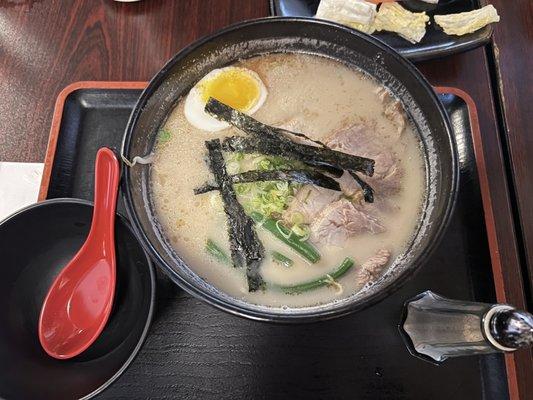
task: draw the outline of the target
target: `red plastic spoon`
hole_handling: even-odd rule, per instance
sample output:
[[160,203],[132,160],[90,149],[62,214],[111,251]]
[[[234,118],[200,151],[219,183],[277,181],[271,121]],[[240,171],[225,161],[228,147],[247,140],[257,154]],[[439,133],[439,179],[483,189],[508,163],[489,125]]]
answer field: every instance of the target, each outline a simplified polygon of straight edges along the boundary
[[90,231],[85,243],[71,261],[62,269],[49,290],[41,310],[38,329],[40,342],[44,350],[53,358],[66,359],[78,355],[88,348],[99,336],[108,320],[112,307],[116,278],[116,268],[114,234],[114,225],[119,176],[119,163],[113,151],[107,148],[102,148],[97,153],[95,167],[94,209]]

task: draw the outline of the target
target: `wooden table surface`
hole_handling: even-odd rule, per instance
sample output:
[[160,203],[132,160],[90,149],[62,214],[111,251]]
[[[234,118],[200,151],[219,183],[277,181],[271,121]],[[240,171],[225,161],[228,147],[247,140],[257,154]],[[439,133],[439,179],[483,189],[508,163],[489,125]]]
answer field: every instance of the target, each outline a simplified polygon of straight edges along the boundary
[[[0,0],[0,161],[43,162],[54,102],[61,89],[73,82],[83,80],[147,80],[177,51],[198,38],[234,22],[268,15],[267,0],[145,0],[135,4],[119,3],[109,0]],[[533,150],[533,140],[526,130],[531,121],[532,77],[533,63],[527,53],[532,41],[531,2],[527,0],[495,0],[504,20],[496,29],[496,44],[499,50],[499,78],[493,64],[492,46],[438,60],[425,62],[417,65],[433,85],[458,87],[469,93],[477,104],[490,184],[491,202],[499,212],[496,218],[498,249],[506,263],[502,279],[497,281],[496,292],[506,301],[524,309],[531,293],[527,271],[533,272],[533,216],[533,169],[530,155]],[[531,350],[522,350],[507,358],[515,357],[518,366],[516,387],[523,399],[533,399],[532,362]]]
[[500,10],[501,19],[513,22],[495,25],[493,45],[489,53],[494,66],[494,79],[496,83],[496,92],[499,105],[500,127],[503,143],[507,150],[507,166],[511,173],[511,191],[516,205],[515,212],[524,266],[524,286],[529,309],[533,311],[533,161],[531,154],[533,147],[533,134],[530,125],[533,121],[533,108],[531,104],[533,97],[533,59],[530,55],[533,51],[533,0],[518,0],[510,2],[506,0],[495,0],[491,2]]

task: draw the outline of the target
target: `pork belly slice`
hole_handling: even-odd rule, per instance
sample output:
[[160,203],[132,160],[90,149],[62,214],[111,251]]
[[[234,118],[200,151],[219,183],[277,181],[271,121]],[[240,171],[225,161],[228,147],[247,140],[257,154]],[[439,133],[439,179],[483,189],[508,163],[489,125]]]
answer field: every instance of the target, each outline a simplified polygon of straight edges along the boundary
[[377,252],[361,265],[357,272],[357,276],[356,277],[358,284],[362,286],[369,282],[377,280],[382,273],[386,266],[389,262],[391,255],[391,251],[384,249],[382,249]]
[[399,100],[393,97],[391,93],[385,88],[381,87],[375,92],[382,103],[384,107],[383,112],[384,116],[389,120],[396,126],[398,135],[397,137],[398,139],[405,129],[407,123],[406,120],[404,108]]
[[[303,134],[311,139],[316,140],[320,139],[313,128],[310,124],[304,122],[297,118],[293,118],[275,125],[273,125],[290,132]],[[312,146],[319,147],[319,145],[311,140],[293,135],[287,136],[294,142],[308,145]]]
[[352,196],[361,191],[361,187],[358,184],[350,174],[349,172],[345,171],[344,171],[342,176],[341,177],[336,179],[340,186],[341,190],[344,194],[348,196]]
[[[384,196],[396,194],[401,188],[401,179],[403,172],[398,159],[395,156],[390,147],[382,144],[376,136],[374,127],[366,123],[359,123],[335,132],[327,139],[326,144],[333,149],[354,155],[370,158],[375,161],[373,177],[361,176],[374,190],[376,194]],[[360,189],[358,184],[345,173],[340,179],[339,182],[344,193],[351,195]]]
[[339,199],[342,193],[337,191],[331,190],[310,185],[306,185],[300,188],[286,210],[283,215],[283,219],[290,223],[296,213],[303,217],[303,222],[308,224],[329,204]]
[[385,231],[385,229],[378,219],[376,215],[365,208],[364,204],[355,204],[345,199],[339,199],[325,207],[312,222],[310,226],[311,234],[311,239],[314,243],[338,246],[343,246],[347,239],[352,236],[363,233],[377,234]]

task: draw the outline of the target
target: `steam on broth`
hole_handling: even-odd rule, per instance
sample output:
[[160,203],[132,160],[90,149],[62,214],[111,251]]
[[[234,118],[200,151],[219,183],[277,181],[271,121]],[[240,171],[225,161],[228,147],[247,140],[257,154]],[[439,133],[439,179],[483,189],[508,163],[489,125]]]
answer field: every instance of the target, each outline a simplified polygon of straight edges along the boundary
[[[160,132],[151,169],[152,195],[158,219],[170,244],[196,273],[215,287],[235,297],[252,303],[276,307],[303,307],[321,304],[348,297],[379,277],[408,245],[417,226],[425,187],[425,169],[419,141],[400,103],[378,83],[362,73],[337,62],[317,56],[287,53],[264,55],[242,61],[228,68],[215,70],[193,88],[187,97],[179,101]],[[210,96],[266,125],[304,134],[315,142],[291,134],[282,136],[297,145],[275,147],[282,152],[271,151],[277,144],[275,137],[270,142],[265,133],[249,134],[203,111]],[[228,230],[239,211],[231,215],[224,211],[224,204],[231,200],[232,191],[243,211],[242,224],[251,223],[253,232],[243,236],[243,240],[253,242],[253,253],[261,256],[257,264],[257,279],[247,277],[246,268],[233,266],[238,249],[231,251]],[[369,159],[375,162],[372,176],[364,168],[348,171],[301,158],[313,152],[322,161],[327,151],[341,152],[346,165],[357,166],[359,161]],[[225,178],[207,160],[222,149]],[[218,178],[231,180],[228,191],[221,190]],[[297,149],[303,149],[304,156],[295,156]],[[209,154],[205,142],[211,142]]]

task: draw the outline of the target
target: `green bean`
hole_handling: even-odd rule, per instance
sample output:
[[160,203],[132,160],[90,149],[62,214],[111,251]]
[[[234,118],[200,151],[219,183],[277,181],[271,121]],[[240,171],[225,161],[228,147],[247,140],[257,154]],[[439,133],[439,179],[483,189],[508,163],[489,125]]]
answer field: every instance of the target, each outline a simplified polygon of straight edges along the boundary
[[232,266],[233,264],[231,260],[227,254],[212,240],[211,239],[207,239],[205,247],[206,252],[213,256],[216,259],[220,262],[227,265]]
[[278,221],[271,218],[268,218],[257,212],[252,212],[251,216],[253,220],[265,229],[272,233],[276,237],[312,263],[317,263],[320,259],[320,254],[316,248],[313,245],[306,241],[302,240],[302,237],[296,234],[289,229],[282,225]]
[[288,268],[292,266],[294,263],[294,261],[281,253],[280,253],[276,251],[272,251],[271,254],[273,260],[277,263],[283,266]]
[[330,273],[316,279],[304,283],[293,285],[286,286],[284,285],[274,285],[278,288],[286,293],[291,294],[295,294],[315,289],[326,285],[339,278],[344,275],[347,271],[353,267],[354,262],[351,258],[347,257],[343,261],[336,270]]

